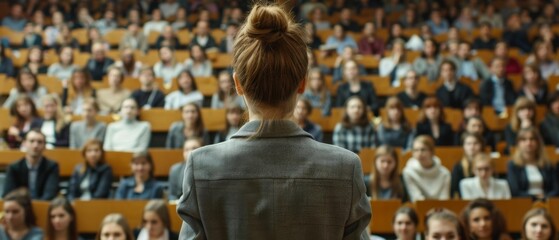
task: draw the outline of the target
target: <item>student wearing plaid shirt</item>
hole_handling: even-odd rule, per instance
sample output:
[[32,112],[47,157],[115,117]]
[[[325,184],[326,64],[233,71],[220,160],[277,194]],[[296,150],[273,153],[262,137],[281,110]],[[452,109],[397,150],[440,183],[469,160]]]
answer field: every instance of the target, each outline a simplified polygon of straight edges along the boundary
[[367,112],[367,108],[365,103],[359,96],[353,96],[346,101],[345,108],[345,112],[342,121],[335,126],[333,137],[333,141],[334,145],[339,146],[354,152],[358,153],[362,148],[373,147],[376,145],[374,129],[372,124],[370,122]]

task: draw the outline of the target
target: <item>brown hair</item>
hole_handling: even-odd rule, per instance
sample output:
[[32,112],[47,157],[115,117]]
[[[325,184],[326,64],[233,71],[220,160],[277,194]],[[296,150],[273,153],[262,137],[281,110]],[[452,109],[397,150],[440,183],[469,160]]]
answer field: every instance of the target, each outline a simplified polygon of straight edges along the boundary
[[486,210],[490,213],[492,225],[492,239],[501,239],[502,235],[507,233],[506,221],[504,217],[500,211],[495,206],[490,200],[484,199],[477,199],[470,202],[463,210],[461,216],[462,222],[464,226],[465,233],[472,239],[478,239],[478,236],[473,235],[470,229],[469,219],[472,211],[477,208],[482,208]]
[[82,156],[84,159],[84,163],[81,168],[80,171],[83,175],[85,172],[87,168],[92,168],[86,160],[85,162],[86,152],[90,146],[94,146],[94,145],[98,146],[101,152],[101,156],[97,164],[99,165],[105,163],[105,151],[104,151],[102,142],[96,139],[91,139],[87,141],[86,141],[83,146],[81,152]]
[[219,77],[223,76],[221,75],[226,75],[231,84],[231,88],[226,91],[224,91],[219,87],[217,92],[219,100],[224,102],[224,106],[229,97],[230,98],[232,99],[232,98],[237,96],[237,93],[234,87],[234,83],[231,75],[228,70],[224,70],[218,73],[218,80],[219,82]]
[[434,107],[438,108],[440,113],[438,121],[440,122],[444,122],[445,120],[445,116],[443,106],[440,102],[436,97],[427,97],[423,102],[421,111],[418,119],[418,123],[428,121],[425,111],[427,109],[425,108]]
[[[193,102],[192,102],[184,105],[180,108],[181,114],[184,109],[185,108],[189,106],[193,106],[198,116],[194,123],[195,132],[195,136],[198,137],[202,137],[205,129],[202,117],[202,114],[201,109],[199,105]],[[184,129],[186,132],[186,125]]]
[[119,225],[122,229],[125,234],[126,240],[132,240],[135,238],[134,237],[127,221],[125,217],[122,215],[118,213],[113,213],[108,215],[103,219],[96,237],[96,240],[100,240],[101,238],[102,230],[104,226],[113,223]]
[[17,98],[12,105],[10,109],[10,115],[16,118],[15,121],[15,126],[20,129],[24,126],[26,119],[18,112],[17,107],[20,102],[23,102],[30,105],[31,107],[31,112],[32,118],[37,118],[38,116],[38,112],[35,104],[32,99],[28,96],[26,95],[22,95]]
[[[245,112],[243,108],[236,104],[230,104],[226,106],[226,115],[230,113],[237,113],[241,115],[241,117],[238,128],[239,127],[242,126],[245,122],[244,114]],[[227,119],[227,115],[226,117],[226,127],[224,131],[222,132],[223,136],[227,136],[228,132],[229,132],[230,128],[235,127],[231,125]]]
[[[171,232],[171,224],[170,215],[166,204],[165,201],[161,200],[150,200],[145,206],[143,210],[143,213],[150,212],[154,212],[160,219],[163,224],[164,228]],[[143,221],[143,215],[142,217],[142,223]]]
[[392,221],[393,224],[396,220],[396,217],[400,214],[404,214],[408,216],[412,222],[417,228],[417,226],[419,223],[419,219],[417,214],[414,208],[413,208],[409,206],[405,205],[401,207],[394,213],[394,215]]
[[435,148],[435,142],[434,140],[431,136],[427,135],[418,135],[413,141],[413,143],[418,142],[423,143],[421,144],[425,145],[432,154],[434,154]]
[[[471,159],[466,155],[465,153],[460,161],[460,165],[462,166],[463,170],[464,177],[470,177],[473,175],[472,170],[472,162],[475,157],[474,155]],[[464,133],[462,136],[462,145],[463,145],[466,139],[466,138],[473,137],[477,142],[481,144],[482,150],[483,151],[485,147],[484,140],[482,136],[478,134],[470,133]]]
[[76,92],[76,89],[74,85],[74,79],[76,74],[82,74],[85,80],[85,85],[83,90],[83,94],[84,98],[94,97],[94,89],[91,84],[92,79],[91,76],[87,70],[83,68],[76,68],[72,73],[70,80],[70,85],[73,86],[69,89],[70,91],[69,92],[70,100],[66,100],[68,101],[72,101],[75,96]]
[[376,149],[375,156],[373,163],[373,167],[374,171],[370,175],[371,199],[378,199],[380,192],[381,188],[380,183],[380,175],[379,171],[376,167],[376,162],[380,157],[388,155],[394,159],[395,163],[394,170],[390,173],[391,193],[391,198],[402,198],[404,194],[403,193],[403,187],[400,180],[399,171],[399,162],[397,154],[394,148],[390,146],[386,145],[382,145]]
[[[401,116],[399,120],[398,121],[401,125],[401,126],[405,131],[409,131],[411,128],[409,122],[408,122],[404,113],[404,106],[401,101],[397,97],[393,96],[389,98],[388,98],[385,105],[385,109],[387,110],[391,108],[395,108],[397,109],[401,112]],[[383,120],[383,125],[384,127],[389,129],[393,127],[392,123],[388,117],[387,118],[384,122]]]
[[461,222],[457,216],[456,215],[456,214],[449,210],[444,208],[435,208],[430,210],[426,213],[424,225],[425,231],[424,230],[426,237],[429,233],[430,227],[429,223],[433,220],[445,221],[451,223],[455,225],[457,234],[460,239],[468,239],[465,235],[464,228]]
[[[540,69],[538,65],[534,63],[532,63],[524,65],[524,69],[529,69],[537,75],[538,81],[538,85],[541,87],[547,87],[546,84],[546,82],[542,77]],[[524,76],[524,74],[522,74],[522,84],[523,86],[526,84],[526,80]]]
[[[327,99],[327,91],[329,91],[326,86],[326,81],[324,75],[321,70],[321,69],[317,67],[312,67],[314,68],[309,69],[308,76],[309,82],[311,78],[311,74],[316,73],[318,73],[320,76],[320,80],[322,83],[322,87],[323,88],[319,89],[318,95],[319,93],[320,103],[323,104]],[[310,89],[310,84],[307,85],[307,90],[310,91],[312,91],[311,87]]]
[[528,135],[531,134],[535,138],[538,143],[538,148],[536,156],[536,159],[538,167],[543,167],[550,164],[549,159],[545,150],[545,145],[541,136],[538,130],[533,127],[528,128],[520,129],[517,135],[516,141],[517,143],[517,147],[515,151],[512,156],[514,163],[519,166],[524,166],[526,160],[522,154],[522,150],[518,147],[518,143],[522,140]]
[[37,78],[36,75],[27,68],[22,68],[17,76],[16,81],[16,88],[18,92],[23,93],[25,92],[25,90],[21,82],[21,79],[23,75],[30,75],[33,79],[35,83],[33,85],[32,90],[35,91],[39,88],[39,83]]
[[136,160],[141,159],[146,159],[146,160],[150,166],[150,170],[149,175],[152,179],[154,177],[155,167],[155,165],[152,156],[147,152],[137,152],[132,154],[131,164],[133,164]]
[[[247,98],[251,99],[257,105],[282,107],[286,116],[290,114],[295,105],[286,106],[285,102],[294,96],[302,81],[306,78],[308,62],[307,55],[307,48],[304,31],[301,26],[295,23],[290,15],[280,5],[256,3],[247,17],[246,22],[240,29],[237,35],[233,50],[233,64],[236,76]],[[284,116],[272,116],[272,118],[282,117]]]
[[59,196],[50,202],[47,213],[48,225],[47,223],[46,234],[47,239],[54,240],[55,238],[55,230],[51,220],[51,212],[58,207],[62,207],[70,217],[71,219],[69,224],[67,234],[68,232],[67,239],[78,239],[77,224],[77,220],[75,211],[72,206],[70,202],[64,196]]
[[549,225],[550,225],[551,231],[551,235],[549,239],[552,240],[556,239],[556,236],[557,232],[553,217],[552,216],[545,208],[534,208],[529,211],[525,214],[523,219],[522,226],[521,235],[523,240],[527,239],[526,234],[526,226],[528,221],[532,218],[538,216],[542,216],[547,220]]
[[[341,123],[344,128],[351,128],[355,126],[359,126],[363,127],[369,124],[370,124],[368,113],[367,114],[368,109],[367,105],[363,99],[358,96],[352,96],[346,100],[344,107],[344,115],[343,115]],[[362,104],[363,108],[363,113],[360,117],[356,123],[352,123],[349,116],[347,112],[347,108],[350,101],[352,101],[353,100],[357,100]]]
[[25,188],[19,188],[10,192],[5,196],[3,200],[4,204],[9,201],[13,201],[15,202],[24,209],[24,220],[25,226],[29,228],[36,225],[36,217],[35,217],[32,205],[32,200],[29,191]]
[[518,132],[520,129],[521,122],[517,115],[518,111],[522,110],[523,109],[528,108],[533,111],[533,115],[531,119],[532,123],[535,123],[536,117],[536,103],[529,99],[525,97],[519,97],[516,101],[513,108],[513,113],[511,117],[510,123],[511,127],[514,132]]

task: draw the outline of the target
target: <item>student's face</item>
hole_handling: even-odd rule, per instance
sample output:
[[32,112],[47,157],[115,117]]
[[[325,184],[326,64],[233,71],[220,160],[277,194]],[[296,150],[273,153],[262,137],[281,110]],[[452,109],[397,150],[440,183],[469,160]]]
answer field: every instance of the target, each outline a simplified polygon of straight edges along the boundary
[[357,64],[353,61],[349,61],[351,62],[347,62],[344,66],[343,72],[347,80],[354,80],[358,79],[358,77],[359,73]]
[[432,152],[426,145],[419,141],[414,141],[412,150],[413,152],[412,154],[414,158],[418,160],[422,166],[428,166],[433,163],[432,162],[433,154]]
[[119,225],[115,223],[110,223],[103,226],[101,231],[100,238],[102,240],[126,240],[126,235],[123,228]]
[[57,105],[55,101],[50,100],[47,100],[43,101],[43,106],[44,118],[49,119],[54,118],[52,117],[56,116],[57,109]]
[[29,53],[29,58],[30,62],[39,63],[41,59],[41,50],[37,48],[32,48],[30,52]]
[[508,52],[507,46],[503,43],[499,43],[496,45],[495,52],[495,56],[498,57],[503,57],[507,56],[507,52]]
[[88,146],[85,152],[85,159],[90,166],[96,166],[99,162],[102,156],[101,146],[100,148],[100,146],[96,144],[93,144]]
[[527,108],[522,108],[517,111],[517,117],[521,120],[530,120],[534,115],[534,110],[530,108],[526,107]]
[[363,106],[362,102],[357,99],[353,99],[349,101],[346,108],[347,113],[351,122],[354,122],[358,120],[364,113],[365,115],[365,106]]
[[429,120],[434,121],[438,120],[438,119],[440,115],[440,109],[438,107],[434,106],[428,106],[425,110],[426,116]]
[[315,71],[316,72],[312,72],[309,77],[309,87],[313,90],[319,90],[322,86],[321,74],[320,73]]
[[55,231],[62,231],[68,229],[69,226],[72,220],[71,216],[70,215],[64,208],[60,206],[53,209],[50,213],[50,221]]
[[491,69],[492,73],[498,77],[503,77],[505,72],[504,64],[502,60],[496,60],[492,62]]
[[184,145],[183,148],[183,157],[185,161],[188,159],[188,156],[190,152],[202,146],[201,145],[198,141],[191,140],[187,140]]
[[24,89],[29,92],[33,90],[33,86],[35,85],[35,80],[31,74],[29,74],[25,73],[27,74],[22,74],[20,78],[20,82],[23,88]]
[[451,222],[444,220],[433,219],[428,222],[429,226],[429,231],[426,236],[426,240],[460,240],[460,236],[458,234],[457,230],[457,226]]
[[334,33],[333,33],[336,38],[343,38],[345,34],[343,29],[340,25],[336,25],[334,28]]
[[493,171],[489,161],[476,161],[476,163],[472,168],[474,174],[481,179],[486,180],[490,179],[492,177]]
[[193,79],[189,77],[187,73],[182,73],[179,77],[178,81],[178,85],[183,89],[188,90],[192,90],[192,83]]
[[395,170],[396,164],[396,160],[390,155],[382,155],[376,159],[375,164],[376,169],[377,169],[381,176],[388,177],[389,177],[391,173]]
[[226,118],[228,122],[231,126],[238,127],[240,123],[241,118],[241,114],[237,111],[231,111],[226,113]]
[[152,211],[148,211],[143,214],[143,221],[144,227],[148,232],[150,239],[156,239],[161,238],[164,233],[165,227],[161,219],[156,213]]
[[225,92],[229,92],[233,86],[230,78],[228,75],[229,74],[221,74],[219,78],[219,86],[221,90]]
[[417,89],[418,83],[420,81],[418,81],[416,73],[412,71],[411,71],[407,73],[406,74],[404,81],[404,86],[408,89]]
[[8,229],[20,228],[25,226],[25,212],[24,208],[15,201],[5,201],[3,206],[4,210],[4,218]]
[[450,64],[443,64],[441,67],[440,75],[442,79],[446,81],[453,80],[455,77],[455,72]]
[[544,216],[540,215],[538,215],[529,219],[526,223],[525,228],[526,238],[529,240],[547,240],[551,239],[551,227],[550,223],[546,220]]
[[465,154],[471,157],[478,153],[479,153],[482,151],[481,147],[482,149],[481,143],[478,142],[475,137],[467,137],[464,141],[463,145]]
[[302,101],[298,101],[295,108],[294,113],[294,118],[297,120],[301,121],[307,118],[309,114],[305,106],[305,103]]
[[470,133],[482,134],[484,130],[483,123],[477,119],[471,119],[473,120],[469,120],[466,126],[466,131]]
[[463,111],[464,118],[475,117],[479,117],[481,114],[480,110],[474,105],[467,105]]
[[182,117],[185,122],[193,123],[199,118],[198,113],[195,106],[191,105],[188,105],[182,108]]
[[518,145],[521,151],[525,152],[526,153],[534,153],[537,151],[538,147],[538,141],[534,135],[529,133],[519,138]]
[[172,57],[172,53],[170,49],[165,47],[165,48],[160,49],[160,59],[163,61],[170,61]]
[[64,63],[69,63],[72,59],[73,52],[72,48],[71,48],[65,47],[67,48],[63,48],[60,54],[60,61]]
[[136,118],[138,114],[138,107],[135,101],[131,99],[127,99],[122,103],[121,112],[122,117],[131,120]]
[[399,121],[401,118],[403,113],[401,112],[399,108],[395,107],[390,107],[386,109],[388,110],[387,111],[388,117],[391,121]]
[[42,153],[45,148],[45,139],[43,135],[39,133],[35,132],[31,132],[27,134],[27,138],[24,140],[24,144],[27,154],[33,157],[39,157],[43,154]]
[[121,75],[119,70],[115,69],[111,69],[108,73],[108,81],[111,86],[119,86],[121,83]]
[[536,83],[538,79],[538,77],[537,73],[532,70],[533,69],[529,67],[525,67],[523,72],[523,76],[527,83]]
[[435,52],[435,46],[433,42],[431,41],[426,41],[424,46],[424,50],[426,54],[430,56],[434,54]]
[[84,118],[88,120],[92,120],[96,118],[97,113],[96,109],[90,104],[83,104],[82,109],[83,112],[82,113]]
[[31,115],[32,110],[32,106],[28,103],[24,101],[18,101],[16,107],[17,112],[22,116],[25,118],[29,118]]
[[490,212],[484,208],[479,207],[472,210],[471,211],[468,219],[471,233],[478,239],[490,239],[492,234],[492,220]]
[[458,53],[459,57],[463,58],[467,58],[465,57],[469,56],[470,52],[470,46],[468,44],[464,44],[464,43],[459,45]]
[[151,85],[155,80],[154,76],[152,71],[146,70],[145,70],[140,73],[139,81],[144,85]]
[[398,239],[405,240],[409,240],[414,239],[414,236],[416,231],[416,227],[412,220],[411,219],[407,214],[398,214],[395,218],[393,225],[394,232]]
[[552,108],[550,108],[552,112],[556,115],[559,115],[559,100],[554,100],[556,101],[552,102],[551,107]]
[[192,54],[195,59],[200,60],[203,58],[203,53],[201,47],[197,46],[196,46],[192,48]]
[[146,178],[150,176],[150,172],[152,167],[148,161],[145,157],[139,157],[134,160],[131,165],[131,168],[134,175],[135,176],[143,178]]
[[76,73],[72,79],[72,83],[75,88],[78,89],[83,89],[84,85],[85,87],[86,80],[84,74],[80,73]]

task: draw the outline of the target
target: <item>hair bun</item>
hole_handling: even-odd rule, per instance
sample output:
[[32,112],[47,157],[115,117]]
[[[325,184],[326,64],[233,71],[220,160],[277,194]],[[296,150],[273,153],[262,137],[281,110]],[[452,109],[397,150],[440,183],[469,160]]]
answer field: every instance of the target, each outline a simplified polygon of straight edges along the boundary
[[255,38],[263,42],[268,43],[272,43],[277,41],[282,38],[284,34],[288,31],[288,29],[290,22],[285,13],[284,10],[277,6],[260,6],[256,5],[247,18],[245,29],[247,36],[251,38]]

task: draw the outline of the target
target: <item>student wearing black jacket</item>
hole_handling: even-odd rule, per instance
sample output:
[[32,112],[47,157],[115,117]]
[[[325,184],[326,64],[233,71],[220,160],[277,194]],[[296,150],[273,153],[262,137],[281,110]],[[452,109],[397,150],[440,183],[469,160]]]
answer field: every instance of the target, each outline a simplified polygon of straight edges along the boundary
[[416,126],[415,132],[414,136],[427,135],[433,137],[437,146],[450,146],[454,145],[455,137],[451,125],[444,121],[445,118],[443,108],[440,102],[434,97],[428,97],[423,103],[423,108]]
[[504,60],[501,58],[496,58],[492,60],[491,66],[491,70],[492,74],[490,78],[483,81],[480,85],[479,93],[481,101],[484,106],[493,106],[495,112],[500,113],[505,111],[506,107],[514,104],[516,100],[516,92],[510,80],[506,78],[505,73],[505,69]]
[[456,77],[456,67],[452,61],[448,60],[444,60],[440,66],[440,78],[443,80],[443,84],[436,90],[436,95],[443,105],[447,107],[462,109],[464,102],[474,96],[472,89],[468,86],[462,83],[460,83]]

